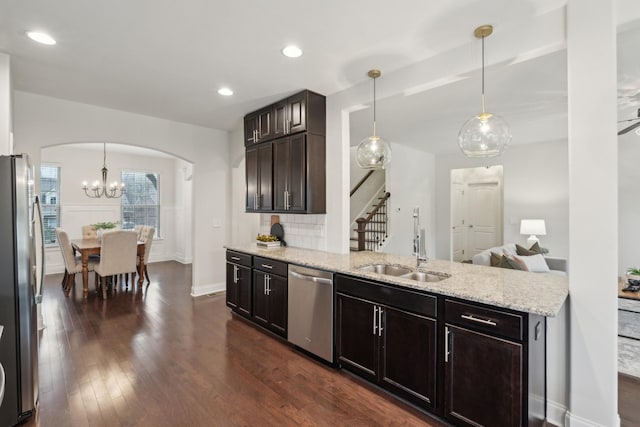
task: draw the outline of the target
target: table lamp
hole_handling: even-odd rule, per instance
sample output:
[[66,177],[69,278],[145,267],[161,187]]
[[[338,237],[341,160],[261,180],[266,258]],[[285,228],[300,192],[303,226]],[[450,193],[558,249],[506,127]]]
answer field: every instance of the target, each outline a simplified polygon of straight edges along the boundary
[[520,227],[520,234],[529,235],[529,238],[526,240],[530,248],[534,243],[539,242],[539,240],[536,235],[546,235],[545,221],[541,219],[522,219]]

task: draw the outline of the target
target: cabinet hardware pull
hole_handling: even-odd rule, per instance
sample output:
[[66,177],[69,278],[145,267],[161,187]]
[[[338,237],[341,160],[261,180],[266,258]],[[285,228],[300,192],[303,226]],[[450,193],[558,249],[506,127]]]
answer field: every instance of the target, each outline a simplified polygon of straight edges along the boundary
[[449,328],[445,326],[445,350],[444,348],[445,356],[445,363],[449,362],[448,361],[449,355],[449,337],[450,333]]
[[238,282],[238,266],[234,265],[234,275],[233,280],[234,278],[234,283],[237,284]]
[[380,307],[378,307],[378,336],[382,336],[383,327],[382,325],[382,321],[383,309]]
[[461,315],[461,318],[479,323],[485,324],[487,325],[496,326],[497,324],[496,322],[489,320],[485,319],[477,318],[472,315]]
[[374,306],[373,317],[373,335],[376,335],[377,331],[377,310],[378,310],[377,306]]
[[234,261],[240,261],[240,258],[239,257],[231,256],[230,259]]
[[264,295],[267,295],[267,276],[269,275],[265,275],[263,278],[263,291]]
[[269,296],[271,291],[270,284],[271,278],[272,277],[268,275],[266,276],[267,282],[267,296]]
[[260,209],[261,207],[261,194],[256,194],[257,205],[257,209]]
[[255,134],[254,141],[257,142],[258,142],[258,137],[259,133],[258,130],[253,131],[255,132]]
[[265,264],[262,264],[260,265],[264,268],[271,269],[273,268],[272,265]]
[[289,271],[289,275],[296,278],[303,280],[309,281],[320,284],[332,285],[334,280],[325,278],[317,277],[301,274],[297,272],[293,271]]

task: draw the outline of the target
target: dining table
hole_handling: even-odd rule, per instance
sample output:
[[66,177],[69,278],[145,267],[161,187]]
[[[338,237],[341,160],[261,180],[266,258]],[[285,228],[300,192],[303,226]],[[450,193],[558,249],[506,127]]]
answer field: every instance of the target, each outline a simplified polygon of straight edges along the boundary
[[[97,238],[89,238],[85,239],[73,239],[71,242],[73,249],[81,255],[83,287],[83,297],[88,298],[88,269],[89,257],[92,255],[99,255],[101,252],[101,240]],[[139,278],[138,283],[141,289],[143,283],[144,263],[145,241],[137,240],[137,256],[139,257],[138,274]]]

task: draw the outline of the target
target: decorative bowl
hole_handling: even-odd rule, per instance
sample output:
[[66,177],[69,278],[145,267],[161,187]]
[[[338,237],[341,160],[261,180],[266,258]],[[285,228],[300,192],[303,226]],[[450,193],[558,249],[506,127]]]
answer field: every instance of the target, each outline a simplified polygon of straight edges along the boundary
[[627,279],[631,280],[640,281],[640,275],[633,274],[629,273],[626,273],[626,275]]

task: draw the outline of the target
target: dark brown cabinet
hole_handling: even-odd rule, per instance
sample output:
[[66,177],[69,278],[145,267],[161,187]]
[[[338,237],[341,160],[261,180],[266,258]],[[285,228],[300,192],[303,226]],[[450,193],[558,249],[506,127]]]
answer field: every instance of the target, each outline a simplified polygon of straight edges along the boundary
[[[326,169],[325,136],[326,128],[325,97],[309,91],[304,91],[250,114],[245,117],[245,129],[247,192],[246,212],[256,212],[326,213]],[[272,152],[271,164],[267,166],[267,158],[252,150],[267,145]],[[274,200],[267,200],[267,192]]]
[[251,262],[251,256],[249,255],[232,251],[227,251],[226,278],[226,305],[239,314],[246,316],[251,316],[252,306],[252,285]]
[[251,212],[272,211],[273,207],[272,178],[272,174],[273,156],[271,143],[264,143],[246,149],[246,211]]
[[270,140],[274,138],[273,119],[273,112],[271,108],[265,108],[245,116],[244,123],[245,145],[247,146]]
[[[419,296],[413,292],[395,289],[352,278],[337,275],[336,348],[339,363],[344,367],[376,383],[398,395],[422,407],[433,409],[436,404],[436,363],[437,345],[436,320],[429,316],[408,311],[422,305],[430,315],[435,314],[435,297]],[[395,292],[395,297],[390,299],[399,307],[390,307],[389,298],[384,298],[390,292]],[[425,300],[416,302],[416,298]]]
[[545,417],[545,362],[544,317],[513,313],[459,301],[445,300],[444,363],[445,367],[444,388],[444,404],[445,416],[457,425],[472,426],[543,426]]
[[254,257],[253,284],[253,320],[258,324],[268,329],[285,338],[287,337],[287,280],[286,276],[287,264],[265,258],[259,257]]
[[306,135],[302,134],[298,134],[293,136],[279,139],[273,142],[274,186],[274,210],[281,211],[304,211],[306,207],[306,178],[305,174],[306,164]]

